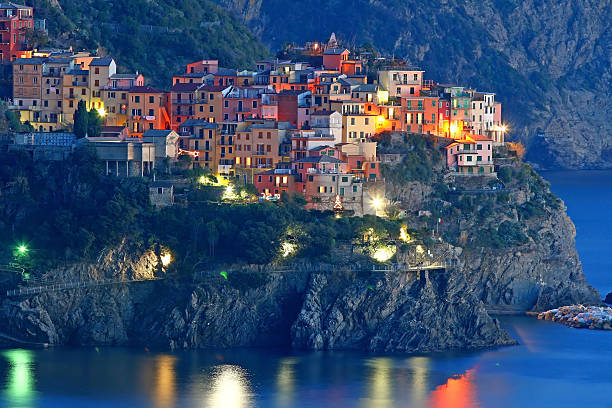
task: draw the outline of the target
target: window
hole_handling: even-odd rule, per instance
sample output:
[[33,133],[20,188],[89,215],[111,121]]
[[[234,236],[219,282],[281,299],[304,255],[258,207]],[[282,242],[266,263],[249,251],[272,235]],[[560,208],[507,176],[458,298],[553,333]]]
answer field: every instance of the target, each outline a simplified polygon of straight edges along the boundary
[[355,125],[355,118],[351,118],[350,121],[351,125]]
[[340,195],[343,196],[344,196],[344,189],[342,186],[340,189]]
[[401,94],[401,88],[399,87],[397,87],[396,92],[397,95]]
[[157,189],[157,193],[159,194],[163,194],[163,189],[162,187],[158,187]]
[[369,125],[369,118],[365,118],[365,125]]
[[149,96],[149,103],[154,103],[154,96]]
[[371,169],[375,169],[376,167],[375,163],[371,163]]
[[344,177],[344,175],[341,179],[342,182],[344,183],[348,182],[348,177]]
[[136,103],[140,103],[140,96],[136,95],[135,97],[134,95],[134,102]]
[[267,132],[267,139],[271,139],[271,132]]
[[477,144],[477,150],[482,150],[482,145],[481,144]]
[[353,185],[352,190],[354,191],[352,192],[357,192],[357,185]]
[[98,87],[99,85],[99,80],[95,80],[94,82],[94,86]]
[[470,162],[472,161],[472,156],[467,156],[467,161]]
[[96,73],[94,74],[99,74],[100,72],[98,67],[96,67],[94,71]]
[[252,106],[253,108],[257,108],[257,101],[253,101],[252,104]]
[[271,152],[271,145],[267,145],[266,151],[269,152]]
[[86,95],[86,90],[84,87],[81,91],[82,96],[83,95]]
[[226,101],[224,101],[224,107],[227,108],[229,107],[229,103],[226,99]]
[[214,112],[214,106],[210,105],[212,106],[209,106],[209,112],[212,113]]
[[482,156],[477,156],[477,160],[478,162],[482,161]]
[[149,109],[148,113],[149,111],[149,116],[154,116],[154,111],[153,109]]

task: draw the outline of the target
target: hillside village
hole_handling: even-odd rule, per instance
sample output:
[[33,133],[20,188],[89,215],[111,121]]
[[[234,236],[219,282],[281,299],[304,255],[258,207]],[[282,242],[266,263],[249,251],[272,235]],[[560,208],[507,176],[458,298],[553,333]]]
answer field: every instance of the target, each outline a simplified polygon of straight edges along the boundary
[[[33,8],[3,2],[0,9],[1,59],[12,64],[13,92],[7,108],[34,131],[11,134],[7,149],[29,151],[35,159],[63,160],[77,146],[91,146],[104,163],[106,173],[119,177],[146,177],[151,179],[152,202],[159,206],[173,204],[173,167],[203,169],[211,176],[201,180],[217,186],[254,185],[261,200],[277,200],[284,194],[304,196],[307,208],[323,210],[349,210],[358,215],[383,213],[384,185],[380,164],[387,159],[376,149],[382,137],[394,132],[405,132],[435,138],[446,157],[447,172],[459,177],[496,176],[492,148],[504,145],[506,129],[501,117],[501,103],[495,99],[495,94],[427,79],[424,71],[401,60],[375,57],[372,53],[350,51],[332,33],[329,40],[288,47],[278,57],[259,61],[248,69],[221,67],[217,59],[206,59],[187,64],[184,72],[176,73],[166,89],[151,87],[141,73],[120,73],[114,58],[69,50],[29,50],[18,30],[34,26]],[[96,117],[102,126],[90,126],[92,133],[78,131],[82,114]]]

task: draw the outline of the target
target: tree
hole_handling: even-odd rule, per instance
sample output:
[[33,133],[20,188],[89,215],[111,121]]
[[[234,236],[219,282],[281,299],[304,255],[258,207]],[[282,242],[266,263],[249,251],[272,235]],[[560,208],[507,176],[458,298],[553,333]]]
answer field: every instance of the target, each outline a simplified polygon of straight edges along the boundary
[[97,110],[93,109],[88,111],[87,119],[88,117],[87,128],[87,135],[91,137],[98,137],[101,133],[101,129],[103,125],[103,120]]
[[87,136],[89,115],[87,111],[85,101],[81,100],[78,104],[77,109],[74,114],[74,121],[73,130],[77,138],[82,138]]

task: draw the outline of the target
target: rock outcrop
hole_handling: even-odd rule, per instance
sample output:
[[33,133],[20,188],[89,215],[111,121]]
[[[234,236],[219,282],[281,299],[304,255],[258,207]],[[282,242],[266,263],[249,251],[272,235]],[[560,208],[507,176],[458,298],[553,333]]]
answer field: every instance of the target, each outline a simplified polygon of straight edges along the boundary
[[546,311],[538,314],[538,319],[547,320],[564,324],[576,328],[584,328],[602,330],[612,330],[612,308],[608,307],[594,306],[572,305]]
[[386,351],[416,352],[489,347],[516,344],[499,326],[498,322],[489,316],[481,303],[470,292],[460,274],[431,273],[423,273],[419,278],[415,273],[388,275],[373,279],[369,282],[351,277],[316,275],[311,277],[302,309],[292,328],[292,345],[297,348],[321,350],[326,349],[355,349],[373,351]]
[[[44,293],[24,299],[4,299],[0,310],[5,334],[26,341],[55,344],[84,345],[143,345],[167,348],[202,348],[289,345],[306,349],[350,349],[411,352],[490,347],[515,343],[486,312],[482,303],[472,295],[462,274],[357,274],[353,273],[321,274],[296,271],[279,274],[223,278],[214,273],[200,282],[165,280],[139,282]],[[78,265],[50,272],[58,277],[71,274],[94,279],[141,276],[164,276],[150,253],[126,252],[125,248],[120,251],[111,251],[99,265]],[[254,282],[244,287],[242,280]]]
[[607,294],[604,300],[604,302],[608,304],[612,304],[612,292],[611,292]]

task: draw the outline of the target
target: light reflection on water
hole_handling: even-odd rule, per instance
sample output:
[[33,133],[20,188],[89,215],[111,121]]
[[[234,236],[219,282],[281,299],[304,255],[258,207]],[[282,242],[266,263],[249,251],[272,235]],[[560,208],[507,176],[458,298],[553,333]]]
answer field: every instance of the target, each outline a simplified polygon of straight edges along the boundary
[[32,351],[20,349],[2,351],[2,355],[8,364],[8,368],[5,381],[5,388],[3,391],[3,395],[9,406],[17,408],[18,407],[26,408],[34,406],[34,389],[33,366],[34,355]]
[[207,400],[207,407],[214,408],[246,408],[253,406],[253,393],[248,378],[248,372],[240,366],[232,365],[221,365],[215,367],[210,377],[210,391]]
[[157,408],[173,408],[176,404],[176,357],[166,354],[161,354],[155,360],[155,371],[156,373],[154,395],[154,406]]

